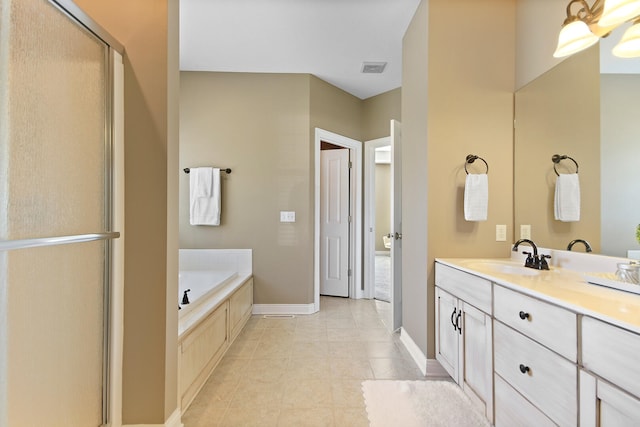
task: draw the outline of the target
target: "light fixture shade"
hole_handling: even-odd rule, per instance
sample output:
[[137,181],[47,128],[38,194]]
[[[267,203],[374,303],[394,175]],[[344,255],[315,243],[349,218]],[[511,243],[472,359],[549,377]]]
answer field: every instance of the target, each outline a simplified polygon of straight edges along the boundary
[[640,23],[636,23],[625,31],[619,43],[613,48],[613,54],[618,57],[625,58],[629,58],[640,57]]
[[554,52],[553,56],[557,58],[568,56],[588,48],[598,42],[599,37],[592,33],[586,23],[580,20],[576,20],[564,26],[560,32],[556,51]]
[[605,0],[603,11],[598,23],[602,27],[606,27],[615,26],[624,22],[631,20],[639,15],[640,15],[640,0]]

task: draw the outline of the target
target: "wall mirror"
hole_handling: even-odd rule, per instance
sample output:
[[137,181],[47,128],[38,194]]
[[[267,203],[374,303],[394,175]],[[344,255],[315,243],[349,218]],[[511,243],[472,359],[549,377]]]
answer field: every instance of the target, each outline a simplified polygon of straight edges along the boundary
[[[514,218],[515,238],[520,237],[520,225],[531,225],[531,238],[540,246],[564,250],[572,239],[584,239],[590,242],[594,252],[614,256],[628,256],[628,250],[640,250],[635,234],[636,227],[640,222],[640,86],[640,59],[625,60],[612,57],[608,41],[602,40],[600,44],[570,57],[517,91],[515,95],[514,164]],[[554,197],[556,176],[551,159],[554,154],[570,156],[578,162],[581,194],[581,216],[579,222],[562,222],[554,219]],[[575,173],[575,165],[570,161],[563,161],[556,166],[560,173]],[[584,251],[584,247],[577,245],[572,250]]]

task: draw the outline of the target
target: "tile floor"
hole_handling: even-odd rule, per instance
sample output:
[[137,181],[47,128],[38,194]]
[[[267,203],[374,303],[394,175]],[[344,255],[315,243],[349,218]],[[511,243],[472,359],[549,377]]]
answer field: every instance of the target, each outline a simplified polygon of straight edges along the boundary
[[182,418],[185,427],[242,426],[346,426],[353,427],[369,425],[361,390],[361,381],[369,379],[386,379],[421,380],[425,379],[402,344],[397,333],[390,333],[385,325],[390,314],[389,303],[373,300],[353,300],[340,298],[322,297],[320,313],[292,318],[268,318],[253,315],[241,334],[232,345],[201,391]]

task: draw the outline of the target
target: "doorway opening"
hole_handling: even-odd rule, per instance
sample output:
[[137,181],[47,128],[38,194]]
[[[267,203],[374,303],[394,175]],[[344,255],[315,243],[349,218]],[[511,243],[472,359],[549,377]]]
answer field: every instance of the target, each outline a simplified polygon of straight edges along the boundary
[[320,295],[322,267],[321,260],[321,211],[322,207],[321,188],[322,179],[321,150],[323,143],[348,150],[351,164],[351,178],[349,182],[349,206],[350,226],[347,258],[350,271],[347,294],[348,298],[364,298],[364,292],[362,284],[362,184],[362,142],[317,128],[315,132],[315,144],[314,153],[315,163],[314,242],[314,312],[320,311]]
[[402,284],[401,265],[402,261],[401,184],[401,124],[393,119],[390,124],[390,136],[364,142],[364,253],[363,257],[365,292],[365,297],[386,302],[378,304],[385,311],[384,322],[391,331],[397,330],[402,324]]

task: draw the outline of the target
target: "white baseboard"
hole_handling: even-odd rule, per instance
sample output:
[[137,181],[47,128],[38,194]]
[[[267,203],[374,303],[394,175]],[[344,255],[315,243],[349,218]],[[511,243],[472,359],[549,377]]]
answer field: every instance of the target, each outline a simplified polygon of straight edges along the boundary
[[133,425],[129,424],[123,425],[123,427],[185,427],[181,421],[181,412],[179,408],[177,408],[172,415],[168,418],[164,424],[137,424]]
[[183,427],[183,423],[181,421],[181,411],[178,407],[165,423],[165,427]]
[[315,311],[315,306],[313,302],[309,304],[254,304],[252,313],[258,315],[263,315],[267,314],[272,315],[292,315],[296,314],[303,315],[313,314]]
[[413,340],[405,329],[401,326],[400,336],[400,340],[404,345],[407,350],[423,374],[423,375],[427,376],[427,358]]

